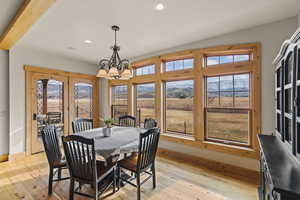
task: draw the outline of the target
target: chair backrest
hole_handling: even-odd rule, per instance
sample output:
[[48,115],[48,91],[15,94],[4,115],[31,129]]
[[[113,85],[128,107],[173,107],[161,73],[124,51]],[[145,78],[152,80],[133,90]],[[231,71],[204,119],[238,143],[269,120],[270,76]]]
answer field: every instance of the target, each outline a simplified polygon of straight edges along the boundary
[[160,134],[160,129],[158,128],[152,128],[154,129],[150,129],[144,133],[140,135],[140,143],[138,157],[137,169],[141,171],[142,170],[146,169],[152,165],[154,163],[156,155],[158,145]]
[[124,115],[124,116],[119,117],[119,126],[132,127],[136,127],[136,118],[132,116],[128,115]]
[[73,133],[78,133],[80,132],[89,130],[93,128],[93,120],[91,119],[79,119],[77,120],[72,122],[72,125]]
[[145,118],[144,123],[144,128],[147,129],[156,128],[157,127],[157,123],[155,119],[149,118]]
[[89,182],[94,181],[97,176],[96,167],[96,160],[94,144],[94,139],[90,139],[82,137],[83,136],[74,135],[70,135],[65,137],[63,136],[62,138],[64,150],[70,173],[71,177],[85,181]]
[[57,161],[61,160],[62,156],[58,136],[55,128],[53,125],[49,125],[42,129],[42,139],[44,147],[45,152],[49,163],[49,165],[53,165],[54,162]]

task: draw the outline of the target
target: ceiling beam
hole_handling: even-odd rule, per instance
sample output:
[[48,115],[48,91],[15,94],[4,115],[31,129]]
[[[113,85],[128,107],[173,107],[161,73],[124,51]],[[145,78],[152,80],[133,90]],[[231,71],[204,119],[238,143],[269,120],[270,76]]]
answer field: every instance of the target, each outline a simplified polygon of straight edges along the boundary
[[24,36],[24,35],[30,28],[35,22],[37,22],[40,17],[53,5],[56,0],[24,0],[23,4],[22,5],[13,19],[4,32],[0,37],[0,49],[8,50],[8,49],[12,48],[15,43]]

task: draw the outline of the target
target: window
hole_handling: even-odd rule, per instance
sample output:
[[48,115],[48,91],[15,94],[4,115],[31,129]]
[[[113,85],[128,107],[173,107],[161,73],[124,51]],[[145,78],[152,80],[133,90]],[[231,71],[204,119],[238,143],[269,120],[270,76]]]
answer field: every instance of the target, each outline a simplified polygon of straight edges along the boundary
[[246,54],[242,55],[231,55],[215,56],[211,56],[207,57],[206,62],[207,60],[207,66],[222,64],[233,63],[249,61],[250,59],[250,55]]
[[137,118],[138,123],[141,125],[144,121],[145,118],[151,118],[155,119],[155,84],[153,83],[149,83],[145,84],[139,84],[135,86],[135,99],[136,97],[135,104],[135,114]]
[[92,104],[93,106],[93,85],[88,83],[80,83],[80,82],[74,84],[74,103],[75,109],[74,107],[75,113],[75,118],[78,119],[83,118],[87,119],[91,119],[93,118],[92,114],[93,114],[92,110],[93,110]]
[[111,90],[111,112],[112,118],[114,118],[117,123],[120,116],[126,115],[128,112],[128,89],[127,85],[120,85],[116,86],[113,86]]
[[206,104],[205,108],[206,132],[206,139],[211,140],[215,140],[222,141],[226,143],[235,142],[243,144],[249,144],[249,139],[250,115],[251,111],[249,101],[250,103],[250,73],[244,74],[238,74],[221,76],[207,77],[206,80]]
[[[219,151],[229,152],[233,154],[255,156],[258,148],[256,135],[260,130],[261,126],[260,117],[260,95],[261,91],[260,84],[261,77],[260,66],[260,44],[245,44],[241,45],[230,45],[230,50],[224,50],[224,46],[170,53],[145,59],[140,62],[134,62],[136,75],[127,82],[128,88],[132,88],[133,95],[129,97],[130,113],[137,118],[137,125],[143,127],[144,118],[153,118],[157,121],[164,139],[184,144],[189,144],[203,148],[215,149]],[[284,120],[277,117],[277,130],[283,129],[282,125]],[[281,70],[277,75],[283,83],[285,71]],[[111,84],[124,84],[124,80],[110,80]],[[282,96],[282,103],[284,99],[283,88],[276,96]],[[290,94],[286,91],[286,99],[290,99]],[[158,63],[154,65],[145,65],[145,63]],[[154,66],[151,71],[148,66]],[[277,102],[278,109],[281,102]],[[151,73],[155,74],[143,76]],[[244,148],[236,148],[238,146]]]
[[165,83],[165,105],[164,114],[165,128],[165,132],[183,134],[188,136],[192,136],[193,132],[193,108],[194,86],[194,80],[183,80],[181,81],[170,81]]
[[194,63],[194,59],[183,59],[179,60],[169,61],[165,62],[165,72],[180,70],[193,68]]
[[148,65],[141,67],[135,69],[135,75],[138,76],[152,74],[156,73],[155,72],[155,65],[153,64],[149,65]]

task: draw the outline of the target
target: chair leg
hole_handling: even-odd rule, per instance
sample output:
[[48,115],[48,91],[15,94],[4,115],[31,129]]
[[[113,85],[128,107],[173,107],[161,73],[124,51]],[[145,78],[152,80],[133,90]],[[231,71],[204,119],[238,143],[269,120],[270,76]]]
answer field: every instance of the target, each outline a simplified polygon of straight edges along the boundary
[[62,169],[63,168],[58,168],[58,179],[60,180],[61,179]]
[[140,200],[141,198],[141,193],[140,186],[141,188],[140,179],[140,173],[137,173],[137,180],[136,178],[137,182],[137,200]]
[[153,185],[153,189],[157,188],[156,187],[156,175],[155,166],[153,163],[152,168],[152,173]]
[[94,187],[95,187],[95,200],[101,199],[99,198],[98,197],[98,184],[96,183]]
[[113,193],[117,192],[116,191],[116,168],[114,168],[113,171]]
[[51,195],[52,194],[52,190],[53,176],[53,171],[54,169],[50,167],[49,176],[48,191],[48,195]]
[[117,186],[118,190],[120,189],[121,177],[121,169],[118,165],[117,170],[117,180],[118,178],[117,182]]
[[73,200],[74,198],[74,180],[72,177],[70,180],[70,185],[69,196],[69,200]]

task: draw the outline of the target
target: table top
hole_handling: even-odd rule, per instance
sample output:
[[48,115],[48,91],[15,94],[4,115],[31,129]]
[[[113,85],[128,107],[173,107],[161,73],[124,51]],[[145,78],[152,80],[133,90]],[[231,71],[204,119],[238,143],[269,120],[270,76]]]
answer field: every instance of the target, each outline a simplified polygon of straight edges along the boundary
[[76,134],[88,138],[94,138],[95,142],[95,149],[96,153],[106,159],[112,156],[128,153],[136,152],[138,151],[139,143],[139,136],[140,134],[145,132],[146,130],[142,128],[132,127],[124,127],[114,126],[116,127],[112,127],[112,132],[111,136],[107,137],[104,137],[103,132],[103,128],[97,128],[82,132]]

